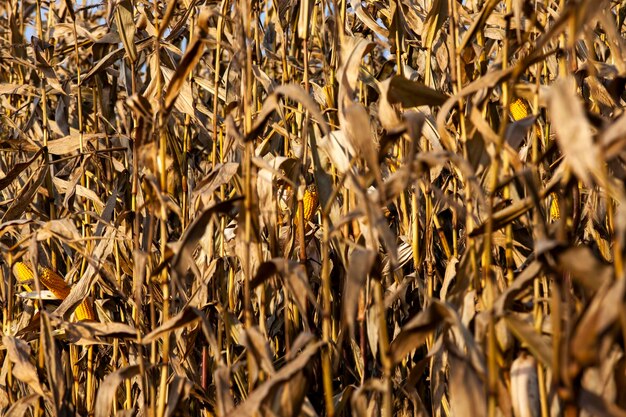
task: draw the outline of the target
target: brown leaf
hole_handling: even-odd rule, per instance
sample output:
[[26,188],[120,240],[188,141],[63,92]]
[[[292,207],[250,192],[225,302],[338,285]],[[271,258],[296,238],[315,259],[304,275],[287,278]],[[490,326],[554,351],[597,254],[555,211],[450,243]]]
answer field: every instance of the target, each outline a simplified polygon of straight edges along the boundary
[[355,248],[350,255],[348,271],[343,293],[342,302],[342,326],[347,326],[351,335],[354,333],[354,324],[359,297],[363,285],[374,264],[376,257],[376,252],[367,249]]
[[115,9],[115,14],[118,32],[123,44],[125,50],[130,61],[135,62],[137,59],[137,51],[134,43],[135,29],[133,6],[130,0],[122,0],[117,3]]
[[363,156],[376,180],[380,190],[384,190],[378,158],[378,139],[373,135],[368,113],[364,106],[358,102],[346,105],[339,114],[340,123],[342,129],[354,148]]
[[401,75],[394,75],[391,79],[387,95],[388,101],[392,104],[399,104],[404,108],[408,108],[422,106],[442,106],[450,97],[419,82],[412,81]]
[[292,360],[282,368],[270,379],[265,382],[255,389],[243,403],[225,416],[228,417],[255,417],[263,405],[274,399],[277,393],[276,388],[281,385],[289,382],[306,367],[324,342],[316,342],[308,345],[296,358]]
[[494,303],[494,313],[497,317],[505,313],[505,310],[509,308],[517,296],[518,295],[529,288],[544,266],[538,261],[533,261],[516,277],[511,285],[501,294],[498,297]]
[[257,327],[252,327],[245,330],[241,340],[244,346],[250,354],[250,356],[253,360],[253,369],[248,376],[253,382],[257,382],[259,371],[260,370],[271,376],[275,373],[273,363],[271,350],[263,334],[259,331]]
[[32,49],[35,55],[35,60],[37,64],[37,68],[41,71],[44,77],[49,84],[54,90],[62,95],[67,95],[60,83],[58,78],[56,74],[55,68],[53,67],[42,53],[44,52],[43,48],[45,43],[39,39],[33,36],[32,39],[33,47]]
[[429,335],[433,334],[439,327],[445,323],[445,316],[436,304],[431,304],[405,324],[398,335],[392,342],[390,346],[390,358],[394,364],[400,363],[408,353],[422,346],[426,341]]
[[110,338],[128,340],[136,340],[137,334],[137,330],[133,327],[125,323],[113,322],[104,323],[83,321],[75,323],[64,321],[58,324],[65,329],[70,340],[77,345],[99,344],[104,343],[102,338]]
[[27,395],[20,398],[12,404],[10,408],[6,412],[5,417],[23,417],[28,415],[28,411],[30,407],[35,407],[39,400],[41,395],[35,394],[30,394],[32,395]]
[[602,169],[602,163],[598,146],[593,142],[591,129],[579,97],[576,93],[576,83],[573,78],[566,78],[556,82],[550,91],[549,112],[557,138],[557,142],[567,162],[574,172],[586,185],[591,186],[591,178],[603,178]]
[[213,215],[222,213],[227,214],[231,212],[236,207],[238,202],[244,199],[242,197],[237,197],[218,203],[206,209],[198,215],[185,231],[180,240],[180,248],[172,260],[172,269],[179,277],[183,277],[191,262],[193,262],[193,254],[200,239],[203,236],[210,221],[213,217]]
[[[517,200],[510,205],[492,214],[492,220],[493,232],[511,223],[523,215],[531,209],[535,207],[535,201],[532,197],[528,197],[521,200]],[[549,195],[559,184],[562,177],[562,173],[556,173],[545,187],[538,192],[538,197],[541,199]],[[470,232],[470,236],[475,237],[485,233],[486,227],[486,222],[484,222],[476,227]]]
[[194,308],[188,307],[169,319],[164,323],[145,336],[141,341],[144,345],[149,344],[166,334],[174,330],[188,325],[199,320],[202,313]]
[[511,314],[504,317],[504,319],[508,327],[515,336],[517,338],[521,341],[546,368],[552,368],[552,353],[551,348],[547,341],[538,333],[534,329],[531,325]]
[[353,36],[355,37],[344,37],[344,42],[342,45],[342,65],[337,74],[339,84],[338,99],[338,105],[340,113],[346,105],[352,102],[354,97],[362,59],[364,55],[368,53],[375,45],[364,38]]
[[193,39],[188,47],[186,52],[178,66],[168,85],[164,99],[164,108],[166,113],[170,112],[174,105],[184,84],[187,80],[188,75],[191,73],[198,63],[204,52],[206,44],[203,38],[207,36],[208,19],[215,14],[215,9],[211,8],[203,8],[198,17],[198,21],[197,30]]
[[350,0],[350,5],[354,11],[358,19],[365,24],[368,28],[376,33],[381,36],[387,38],[389,37],[389,31],[377,23],[367,9],[363,7],[362,2],[355,0]]
[[171,382],[168,385],[168,395],[165,412],[165,416],[168,417],[175,415],[179,404],[184,400],[188,398],[194,384],[188,378],[174,375]]
[[296,261],[291,261],[281,258],[275,258],[269,261],[263,263],[257,269],[257,271],[250,283],[250,288],[255,288],[260,285],[275,274],[279,274],[284,281],[291,295],[301,311],[306,313],[307,309],[307,298],[318,310],[319,307],[315,296],[309,284],[307,276],[306,270],[302,264]]
[[302,415],[301,411],[303,407],[303,403],[307,393],[310,382],[304,371],[299,371],[291,379],[288,384],[283,384],[271,403],[270,408],[275,416],[286,417],[298,417]]
[[33,201],[35,195],[48,173],[48,164],[47,153],[44,153],[44,160],[37,170],[29,179],[29,184],[24,186],[18,195],[4,214],[2,218],[2,223],[16,219],[22,215],[22,214]]
[[117,389],[119,384],[125,380],[140,375],[141,370],[139,365],[129,365],[105,376],[105,377],[101,383],[96,396],[95,409],[95,417],[109,417],[113,406],[112,402],[117,399]]
[[43,152],[43,148],[41,148],[27,161],[15,164],[10,170],[4,177],[0,179],[0,191],[7,187],[14,179],[18,177],[20,173],[30,166],[41,154]]
[[[106,69],[112,65],[120,59],[122,59],[125,53],[125,48],[123,47],[115,50],[109,53],[97,62],[81,79],[80,85],[84,85],[96,74]],[[137,49],[137,52],[140,52],[154,44],[153,38],[149,37],[145,38],[137,41],[136,40],[135,45]]]
[[67,405],[64,403],[65,387],[65,378],[61,361],[52,333],[52,329],[49,316],[46,312],[41,313],[40,328],[42,336],[43,346],[45,357],[46,369],[48,380],[48,384],[52,392],[52,401],[57,415],[62,415],[69,412]]
[[483,416],[487,415],[486,393],[483,381],[471,364],[464,359],[459,357],[454,353],[449,356],[450,363],[449,367],[450,373],[450,380],[449,384],[450,396],[450,402],[454,415],[459,417],[468,416]]
[[229,381],[230,379],[230,372],[227,366],[219,364],[213,374],[213,379],[215,384],[216,394],[216,408],[219,416],[224,416],[230,413],[234,409],[233,398],[230,389]]
[[601,358],[599,357],[601,340],[604,335],[619,318],[624,316],[623,310],[624,306],[623,301],[626,288],[626,279],[620,279],[612,282],[610,281],[605,282],[595,295],[585,310],[580,320],[577,324],[570,342],[570,350],[572,355],[580,365],[585,366],[596,364]]
[[454,96],[449,98],[443,105],[437,115],[437,129],[440,135],[442,143],[446,149],[456,152],[457,148],[455,139],[450,136],[445,126],[450,112],[463,98],[486,88],[492,88],[501,82],[509,78],[513,72],[514,67],[508,67],[505,69],[497,70],[493,70],[475,80],[466,86]]
[[207,175],[207,176],[198,182],[193,192],[197,196],[205,195],[210,196],[223,184],[227,184],[238,171],[240,164],[232,162],[221,164],[217,164]]
[[599,417],[626,417],[626,410],[620,408],[614,404],[608,403],[601,397],[583,388],[576,398],[576,401],[579,407],[587,412],[591,415]]
[[88,258],[88,265],[79,281],[73,286],[69,294],[55,311],[54,313],[67,318],[74,310],[88,295],[100,271],[101,263],[106,260],[113,250],[113,240],[116,230],[114,227],[107,227],[104,235]]
[[266,98],[259,114],[255,120],[250,132],[243,138],[244,142],[248,142],[258,137],[261,133],[270,115],[278,109],[278,97],[283,96],[299,103],[307,110],[311,113],[314,121],[315,119],[324,133],[328,135],[330,131],[327,122],[316,103],[299,85],[292,84],[278,86],[270,96]]
[[600,261],[593,253],[591,249],[585,246],[576,246],[557,254],[558,266],[571,275],[575,281],[591,291],[596,291],[604,285],[608,281],[612,279],[614,275],[614,268]]
[[45,397],[44,389],[39,380],[36,368],[30,361],[31,348],[25,341],[5,334],[2,338],[2,344],[6,347],[9,360],[13,363],[13,367],[12,372],[15,377],[30,387],[34,392],[40,396]]

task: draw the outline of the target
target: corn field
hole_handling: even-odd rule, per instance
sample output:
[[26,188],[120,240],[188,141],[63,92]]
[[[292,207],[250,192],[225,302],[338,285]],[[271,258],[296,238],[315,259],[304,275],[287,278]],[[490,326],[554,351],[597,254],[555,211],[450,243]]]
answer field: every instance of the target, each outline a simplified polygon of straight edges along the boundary
[[181,0],[135,0],[95,1],[5,0],[0,6],[0,300],[2,316],[0,414],[11,416],[251,416],[614,417],[626,416],[626,185],[626,2],[613,0]]

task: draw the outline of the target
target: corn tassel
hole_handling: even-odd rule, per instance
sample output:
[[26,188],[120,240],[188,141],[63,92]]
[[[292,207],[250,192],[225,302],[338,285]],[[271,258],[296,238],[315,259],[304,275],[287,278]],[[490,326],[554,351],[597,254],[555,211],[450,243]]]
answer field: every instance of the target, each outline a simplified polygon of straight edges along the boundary
[[[40,282],[59,299],[63,300],[69,295],[71,288],[59,274],[52,270],[46,267],[39,266],[38,269]],[[14,274],[20,283],[23,283],[28,290],[31,291],[27,283],[34,279],[34,274],[31,268],[23,262],[17,262],[13,267]],[[88,300],[84,300],[75,310],[76,321],[89,320],[95,321],[95,314]]]

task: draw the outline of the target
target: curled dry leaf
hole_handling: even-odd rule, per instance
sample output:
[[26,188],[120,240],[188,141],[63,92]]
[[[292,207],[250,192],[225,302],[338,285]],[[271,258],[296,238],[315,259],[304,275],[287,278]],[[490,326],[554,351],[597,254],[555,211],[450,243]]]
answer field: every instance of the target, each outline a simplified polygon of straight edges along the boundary
[[380,191],[384,189],[378,159],[378,142],[372,131],[368,114],[365,108],[360,103],[354,103],[346,106],[340,114],[340,122],[346,138],[348,138],[353,148],[363,156],[375,178]]
[[[227,417],[241,416],[242,417],[254,417],[262,407],[273,403],[277,395],[281,395],[281,390],[277,389],[282,385],[288,384],[296,377],[296,382],[305,383],[307,380],[297,377],[306,367],[322,345],[322,342],[315,342],[309,344],[297,357],[292,360],[277,372],[273,377],[256,388],[244,402],[227,415]],[[271,410],[280,416],[285,414],[280,413],[280,408]]]
[[604,184],[604,175],[598,146],[594,143],[591,130],[584,109],[576,92],[576,84],[573,78],[567,78],[557,82],[551,89],[549,106],[552,123],[557,136],[557,142],[567,162],[576,175],[587,185],[591,185],[592,177]]
[[2,344],[6,347],[8,358],[13,365],[12,373],[16,378],[24,383],[36,394],[42,397],[46,396],[44,389],[39,379],[36,368],[30,361],[30,346],[24,341],[8,335],[4,335],[2,338]]
[[342,321],[343,325],[348,327],[351,335],[354,331],[354,323],[359,299],[359,295],[362,289],[366,279],[374,264],[376,257],[376,253],[372,250],[356,248],[350,255],[348,277],[345,283],[342,302]]
[[2,223],[13,220],[22,215],[22,214],[32,202],[36,193],[43,182],[48,172],[48,166],[47,153],[43,152],[44,160],[30,178],[29,183],[21,189],[19,193],[15,198],[9,208],[7,209],[2,218]]
[[545,339],[538,333],[534,329],[529,323],[512,315],[510,315],[505,317],[505,321],[508,327],[515,336],[521,341],[523,346],[532,352],[534,356],[541,361],[543,366],[547,368],[552,367],[552,353],[549,345]]
[[0,179],[0,190],[4,189],[14,181],[19,175],[22,172],[35,162],[37,158],[41,155],[44,150],[43,148],[40,148],[30,159],[24,162],[18,163],[14,165],[11,169],[4,177]]
[[576,326],[570,345],[571,354],[578,364],[583,366],[587,366],[598,363],[600,359],[599,354],[599,348],[603,338],[617,320],[624,317],[624,306],[623,302],[626,286],[626,280],[622,279],[614,282],[605,282],[595,295]]
[[66,317],[70,315],[78,305],[79,306],[88,295],[99,273],[100,263],[110,255],[113,250],[113,240],[116,230],[112,227],[107,227],[102,238],[96,247],[88,260],[89,264],[79,281],[73,286],[69,294],[55,311],[56,314]]
[[6,411],[5,417],[22,417],[27,415],[29,408],[34,407],[38,403],[40,399],[40,395],[36,394],[30,394],[32,395],[27,395],[20,398],[9,407]]
[[130,365],[109,374],[105,377],[98,390],[98,394],[96,398],[95,409],[95,417],[106,417],[110,416],[117,389],[120,383],[127,379],[132,378],[140,374],[141,370],[140,365]]
[[204,234],[209,223],[215,214],[223,213],[227,214],[237,207],[237,203],[244,199],[241,197],[235,197],[235,198],[218,203],[204,210],[193,222],[187,229],[181,239],[178,251],[172,261],[172,268],[181,278],[185,273],[187,268],[193,260],[193,253],[199,240]]
[[419,313],[403,326],[402,330],[392,342],[390,346],[390,356],[393,363],[397,364],[411,351],[420,347],[425,343],[427,338],[443,325],[446,323],[445,316],[437,304],[430,304],[426,309]]
[[193,383],[187,378],[181,376],[175,375],[172,381],[168,386],[168,396],[167,405],[165,411],[165,416],[170,417],[176,414],[178,407],[179,404],[184,400],[188,398],[193,387]]
[[450,401],[454,415],[459,417],[480,415],[483,416],[487,415],[487,405],[485,391],[484,376],[479,375],[472,365],[463,358],[451,354],[449,356],[450,386]]

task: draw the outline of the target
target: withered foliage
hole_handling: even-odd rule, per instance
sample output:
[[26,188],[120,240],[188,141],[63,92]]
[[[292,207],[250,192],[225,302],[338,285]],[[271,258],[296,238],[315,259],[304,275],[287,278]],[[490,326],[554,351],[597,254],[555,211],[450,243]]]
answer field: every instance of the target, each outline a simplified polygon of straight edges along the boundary
[[[424,0],[118,1],[97,2],[7,0],[0,5],[0,297],[2,312],[0,413],[10,416],[177,416],[490,416],[521,417],[626,416],[626,319],[624,255],[626,244],[626,93],[626,7],[616,0]],[[71,287],[60,300],[39,278],[37,265],[59,272]],[[98,320],[77,322],[74,311],[87,300]]]

